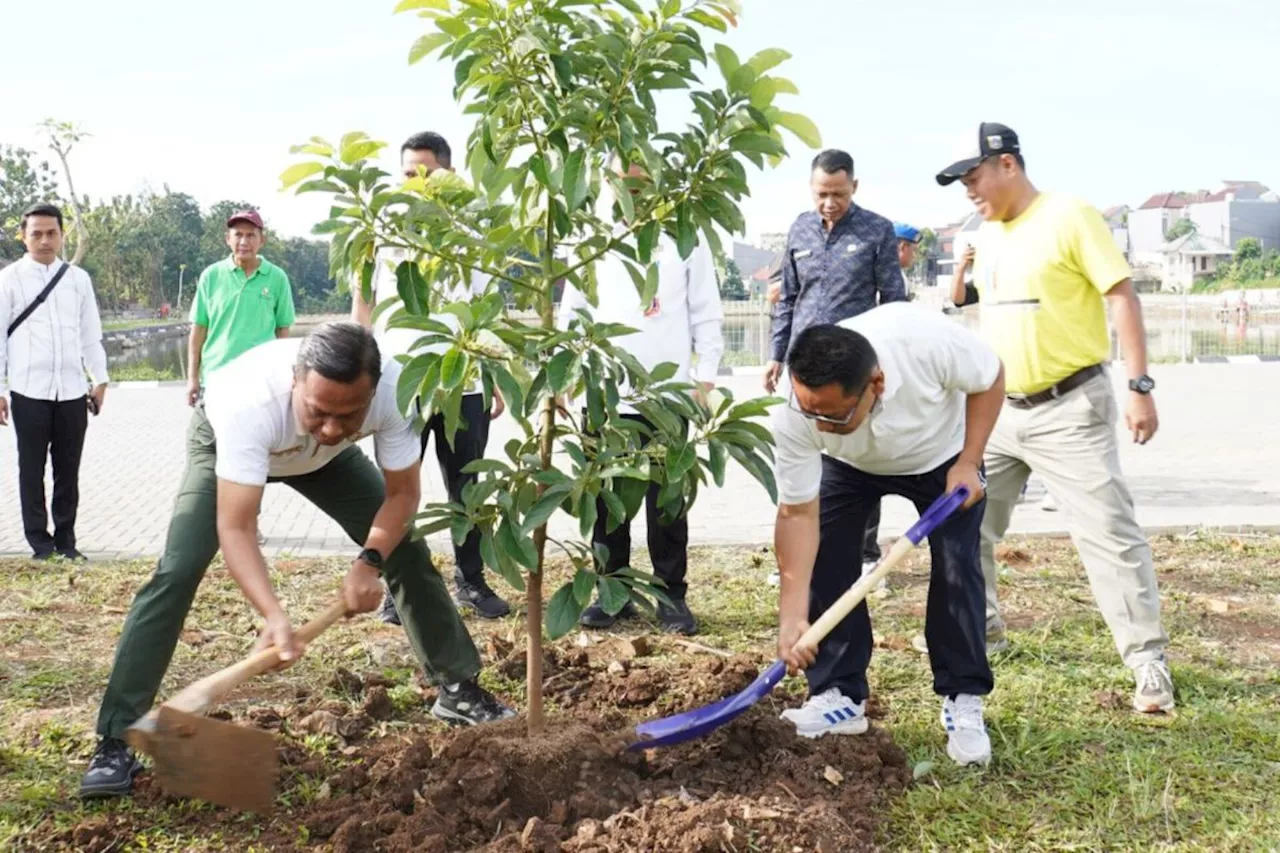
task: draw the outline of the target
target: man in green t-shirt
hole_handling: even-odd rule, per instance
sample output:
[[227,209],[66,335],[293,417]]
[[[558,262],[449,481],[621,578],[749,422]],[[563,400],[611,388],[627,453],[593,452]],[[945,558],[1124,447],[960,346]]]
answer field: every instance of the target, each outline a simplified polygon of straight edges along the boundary
[[231,251],[231,256],[208,267],[201,273],[190,315],[192,326],[189,341],[188,405],[195,406],[206,376],[253,347],[275,338],[287,337],[295,315],[290,283],[284,271],[259,255],[266,241],[264,222],[256,210],[234,212],[227,221],[226,242]]

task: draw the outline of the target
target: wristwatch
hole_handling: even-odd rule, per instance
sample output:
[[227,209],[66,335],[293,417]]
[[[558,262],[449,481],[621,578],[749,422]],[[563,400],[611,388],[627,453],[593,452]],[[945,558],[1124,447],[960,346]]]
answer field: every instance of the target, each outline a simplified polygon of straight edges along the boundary
[[1134,392],[1145,395],[1150,394],[1155,387],[1155,381],[1148,375],[1145,374],[1135,379],[1130,379],[1128,383],[1129,389]]
[[359,554],[357,559],[378,570],[382,569],[383,561],[383,557],[379,551],[369,548],[365,548]]

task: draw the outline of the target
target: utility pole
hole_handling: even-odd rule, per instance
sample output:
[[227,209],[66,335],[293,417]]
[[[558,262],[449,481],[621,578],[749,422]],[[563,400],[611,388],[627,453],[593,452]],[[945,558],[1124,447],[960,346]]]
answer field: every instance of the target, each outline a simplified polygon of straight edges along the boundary
[[183,281],[185,270],[188,265],[184,263],[179,265],[180,273],[179,288],[176,309],[180,314],[182,310],[182,303]]

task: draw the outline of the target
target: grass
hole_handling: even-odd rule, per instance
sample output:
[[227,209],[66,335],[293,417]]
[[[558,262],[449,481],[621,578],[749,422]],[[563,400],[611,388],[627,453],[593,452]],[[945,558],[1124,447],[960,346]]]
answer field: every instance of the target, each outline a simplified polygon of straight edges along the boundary
[[168,367],[160,368],[144,363],[115,366],[110,369],[112,382],[135,381],[172,381],[184,378],[175,369]]
[[167,319],[151,318],[128,320],[108,321],[103,323],[103,332],[119,331],[160,326],[179,325],[187,321],[180,316]]
[[[1046,538],[1010,542],[1001,587],[1013,647],[995,660],[996,688],[986,704],[995,757],[987,770],[956,768],[946,756],[926,659],[909,648],[920,627],[927,574],[922,550],[871,607],[879,643],[869,675],[883,725],[907,752],[919,779],[882,815],[881,846],[894,851],[1012,850],[1264,851],[1280,845],[1280,538],[1225,539],[1207,536],[1153,541],[1160,573],[1171,657],[1180,706],[1171,717],[1144,717],[1127,710],[1132,683],[1098,614],[1070,543]],[[124,611],[152,567],[145,562],[46,567],[0,560],[0,849],[19,849],[32,826],[47,832],[122,813],[151,828],[119,849],[169,851],[254,849],[244,838],[258,825],[252,816],[227,816],[225,836],[192,836],[191,819],[208,807],[186,801],[146,809],[129,802],[81,807],[71,796],[91,746],[93,719]],[[703,623],[701,642],[720,649],[770,651],[774,639],[776,592],[764,583],[773,558],[761,548],[694,549],[690,601]],[[322,692],[335,667],[380,671],[395,683],[390,696],[401,711],[421,705],[402,633],[366,618],[341,624],[315,644],[296,667],[240,690],[233,705],[281,703],[300,687]],[[201,588],[163,690],[170,691],[242,655],[252,643],[254,620],[223,569],[215,565]],[[279,593],[297,619],[320,610],[345,566],[342,561],[277,558],[272,569]],[[483,650],[485,633],[518,630],[515,618],[495,623],[469,622]],[[486,670],[485,684],[514,693],[520,686]],[[796,695],[801,685],[790,679],[779,692]],[[299,787],[293,797],[315,796]],[[408,725],[430,725],[420,716]]]

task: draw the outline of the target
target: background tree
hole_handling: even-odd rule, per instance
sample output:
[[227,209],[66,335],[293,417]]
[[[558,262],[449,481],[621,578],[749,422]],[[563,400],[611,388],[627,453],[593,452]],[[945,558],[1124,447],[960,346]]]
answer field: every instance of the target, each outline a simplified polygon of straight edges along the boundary
[[18,236],[22,211],[32,204],[39,202],[63,203],[58,194],[57,176],[47,162],[35,160],[36,155],[29,150],[9,145],[0,145],[0,261],[15,261],[25,253],[25,247]]
[[1172,241],[1194,232],[1198,229],[1191,219],[1183,217],[1174,221],[1166,232],[1165,236],[1167,241]]
[[720,295],[723,300],[740,301],[748,299],[748,293],[738,266],[732,258],[727,258],[724,264],[724,272],[719,283]]
[[74,146],[91,135],[75,124],[50,118],[45,120],[40,126],[48,139],[50,149],[54,151],[62,166],[62,172],[67,182],[71,224],[68,242],[74,246],[74,251],[70,259],[71,264],[80,264],[88,247],[88,233],[84,220],[84,212],[76,194],[69,160],[69,156]]
[[[527,594],[527,713],[530,733],[542,730],[543,575],[550,517],[565,512],[589,541],[600,501],[613,528],[638,509],[651,482],[667,515],[689,506],[706,483],[722,484],[729,457],[741,464],[775,497],[770,432],[755,420],[777,399],[734,402],[730,393],[696,396],[690,386],[672,382],[674,364],[647,371],[613,340],[627,329],[573,317],[568,330],[557,329],[553,296],[557,281],[568,281],[595,302],[597,262],[610,253],[626,268],[643,305],[658,291],[655,253],[665,237],[687,258],[701,239],[720,252],[717,226],[733,235],[746,232],[738,203],[747,192],[745,164],[776,162],[786,154],[779,129],[786,128],[812,147],[821,143],[812,121],[774,106],[777,95],[797,92],[792,82],[766,73],[789,57],[784,50],[766,49],[743,61],[723,43],[712,51],[726,85],[707,87],[699,75],[708,62],[702,31],[736,25],[737,2],[602,0],[402,0],[399,10],[415,10],[435,26],[411,48],[411,62],[437,51],[453,63],[454,92],[477,122],[464,150],[473,184],[445,171],[401,183],[369,162],[385,144],[351,132],[334,145],[318,137],[294,150],[309,157],[283,172],[283,186],[334,195],[333,215],[315,230],[331,236],[331,273],[369,291],[378,247],[402,247],[411,255],[395,269],[402,305],[389,322],[422,331],[419,347],[405,365],[398,393],[405,409],[417,394],[455,431],[468,378],[479,376],[486,398],[499,387],[523,433],[504,447],[506,458],[473,462],[479,481],[468,487],[462,503],[427,505],[418,534],[448,529],[457,541],[476,527],[485,563]],[[616,613],[631,599],[652,613],[653,577],[627,568],[606,577],[594,574],[591,546],[562,540],[576,573],[547,603],[546,629],[553,638],[570,630],[596,590],[607,611]],[[533,311],[539,322],[526,324],[508,315],[500,292],[472,302],[445,303],[445,290],[478,269],[509,285],[517,308]],[[683,130],[660,127],[655,96],[665,90],[684,92],[693,113]],[[614,159],[642,166],[646,177],[621,179],[610,168]],[[618,405],[630,402],[653,427],[618,418]],[[431,317],[442,311],[457,318],[456,330]],[[567,396],[582,402],[560,407]]]

